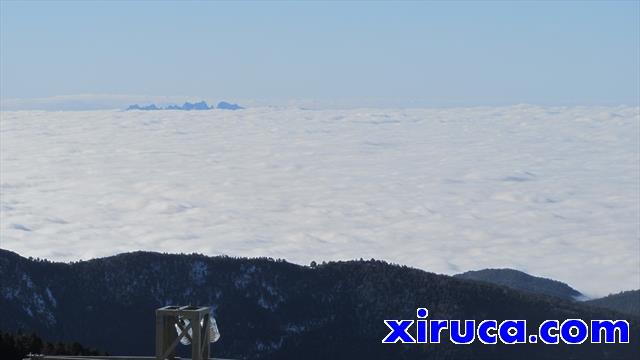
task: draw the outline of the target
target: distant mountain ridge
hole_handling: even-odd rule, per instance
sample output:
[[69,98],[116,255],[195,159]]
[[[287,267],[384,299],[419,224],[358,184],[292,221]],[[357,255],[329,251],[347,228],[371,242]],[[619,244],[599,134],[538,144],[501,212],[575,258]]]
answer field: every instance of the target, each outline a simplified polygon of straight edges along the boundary
[[183,110],[187,111],[196,110],[209,110],[213,109],[234,110],[239,110],[245,108],[237,104],[230,103],[223,101],[219,102],[216,107],[210,106],[204,101],[194,103],[186,102],[182,105],[169,105],[165,107],[161,107],[155,104],[143,105],[135,104],[128,106],[126,110],[142,110],[146,111],[163,110]]
[[586,301],[586,303],[596,307],[608,309],[631,315],[640,316],[640,290],[632,290],[630,291],[626,291],[606,296],[602,298]]
[[484,270],[470,271],[455,275],[455,277],[460,278],[486,282],[507,287],[526,292],[551,296],[567,300],[578,300],[584,298],[583,294],[564,283],[551,279],[533,276],[518,270],[510,269],[482,269]]
[[0,294],[0,318],[2,331],[35,331],[43,338],[78,342],[117,355],[152,355],[154,346],[154,309],[169,304],[195,304],[212,306],[222,335],[220,341],[212,346],[213,356],[243,359],[502,359],[628,359],[640,357],[638,344],[595,344],[546,346],[541,344],[487,346],[476,342],[467,346],[457,346],[447,342],[422,346],[410,344],[382,345],[381,340],[388,332],[383,319],[415,319],[415,308],[427,306],[433,319],[526,319],[536,325],[545,319],[628,319],[631,324],[631,335],[640,332],[640,319],[574,302],[513,290],[505,287],[436,274],[374,260],[334,262],[308,267],[266,258],[254,259],[193,255],[172,255],[144,252],[128,253],[110,257],[66,264],[24,258],[12,252],[0,250],[0,271],[2,283]]

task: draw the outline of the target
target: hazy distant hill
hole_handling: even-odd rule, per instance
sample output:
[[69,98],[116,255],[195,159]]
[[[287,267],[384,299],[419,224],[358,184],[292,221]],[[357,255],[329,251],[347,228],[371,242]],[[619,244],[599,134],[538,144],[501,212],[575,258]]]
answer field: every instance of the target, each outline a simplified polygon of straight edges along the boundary
[[[139,252],[68,264],[26,259],[14,253],[0,250],[0,270],[2,285],[0,296],[0,325],[5,331],[34,330],[45,339],[73,341],[117,355],[152,355],[154,347],[154,309],[167,304],[197,304],[213,306],[222,338],[212,348],[214,356],[231,358],[264,359],[579,359],[631,359],[640,357],[640,348],[637,343],[617,345],[596,344],[575,346],[519,345],[484,345],[456,346],[449,343],[422,345],[404,344],[382,345],[380,340],[388,333],[383,319],[415,319],[416,307],[429,307],[431,319],[526,319],[535,325],[546,319],[582,318],[586,320],[595,319],[619,318],[619,314],[568,301],[530,294],[490,284],[460,279],[378,261],[360,261],[338,262],[309,267],[294,265],[281,260],[175,255]],[[638,334],[640,319],[631,317],[631,334]]]
[[569,300],[575,300],[583,296],[581,293],[564,283],[554,280],[540,277],[536,277],[517,270],[509,269],[485,269],[477,271],[471,271],[456,275],[455,277],[486,282],[504,286],[514,289],[532,293],[547,295]]
[[635,290],[631,291],[626,291],[616,294],[609,295],[603,298],[587,301],[586,303],[597,307],[609,309],[636,316],[640,316],[640,290]]

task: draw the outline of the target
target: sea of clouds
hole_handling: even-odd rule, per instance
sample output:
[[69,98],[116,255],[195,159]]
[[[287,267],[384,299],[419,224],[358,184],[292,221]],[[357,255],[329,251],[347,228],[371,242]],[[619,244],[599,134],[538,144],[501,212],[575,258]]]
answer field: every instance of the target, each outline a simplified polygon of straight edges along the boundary
[[373,257],[446,274],[489,267],[508,267],[562,280],[591,296],[640,287],[640,190],[639,109],[635,107],[522,107],[394,110],[317,110],[256,108],[242,111],[160,112],[91,111],[63,112],[27,111],[1,112],[1,178],[0,247],[25,255],[63,261],[85,259],[136,250],[275,257],[303,264],[316,261]]

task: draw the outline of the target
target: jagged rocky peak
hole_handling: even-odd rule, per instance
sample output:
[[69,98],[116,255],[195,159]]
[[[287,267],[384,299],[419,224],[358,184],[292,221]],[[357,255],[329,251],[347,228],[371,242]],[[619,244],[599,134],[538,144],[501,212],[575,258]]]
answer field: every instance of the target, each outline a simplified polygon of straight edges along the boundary
[[214,107],[209,107],[207,103],[204,101],[194,103],[186,102],[182,105],[181,110],[208,110],[213,108]]
[[164,107],[154,104],[144,105],[134,104],[129,106],[126,110],[182,110],[186,111],[197,110],[208,110],[212,109],[233,110],[239,110],[245,108],[237,104],[224,101],[219,102],[216,106],[209,106],[205,101],[195,102],[196,103],[186,102],[181,105],[169,105]]
[[154,104],[146,105],[147,106],[143,105],[133,104],[128,107],[127,110],[159,110],[161,109]]
[[237,110],[244,109],[244,107],[234,103],[224,102],[226,101],[222,101],[218,103],[216,107],[217,109],[232,110]]

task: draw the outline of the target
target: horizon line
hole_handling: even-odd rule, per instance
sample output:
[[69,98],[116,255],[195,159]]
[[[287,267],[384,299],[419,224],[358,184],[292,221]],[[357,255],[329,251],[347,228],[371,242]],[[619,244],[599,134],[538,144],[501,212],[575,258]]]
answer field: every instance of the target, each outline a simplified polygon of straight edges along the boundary
[[636,103],[621,101],[593,101],[588,99],[552,102],[531,100],[498,102],[464,101],[449,99],[436,99],[373,97],[331,99],[327,98],[252,98],[213,96],[169,95],[98,94],[73,94],[25,98],[0,98],[0,111],[83,111],[106,110],[122,110],[133,104],[153,104],[163,106],[184,104],[186,102],[194,102],[204,101],[208,103],[229,102],[238,104],[246,108],[296,108],[308,110],[382,109],[472,108],[528,106],[545,108],[566,107],[640,107],[640,97]]

